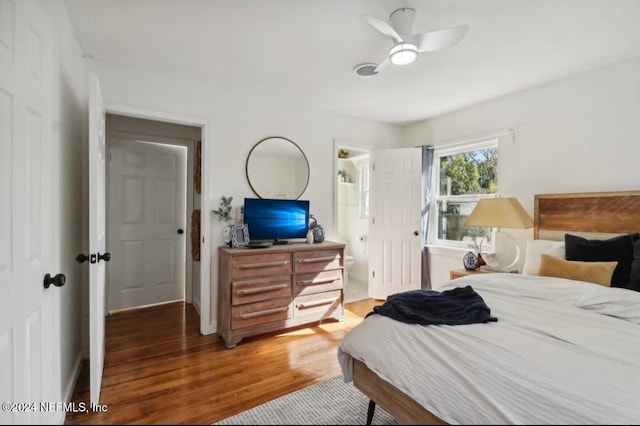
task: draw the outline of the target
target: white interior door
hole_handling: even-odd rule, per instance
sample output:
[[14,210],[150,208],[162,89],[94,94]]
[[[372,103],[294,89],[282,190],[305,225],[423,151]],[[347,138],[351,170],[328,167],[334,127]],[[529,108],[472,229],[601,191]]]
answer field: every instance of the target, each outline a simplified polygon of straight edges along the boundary
[[109,276],[109,310],[148,305],[185,299],[186,228],[186,183],[187,147],[157,143],[147,141],[112,137],[109,142],[110,156],[109,198],[110,202],[109,244],[110,252],[114,254]]
[[[39,409],[38,402],[60,401],[59,348],[60,335],[59,318],[60,290],[55,285],[45,288],[44,281],[45,274],[58,275],[59,271],[53,270],[52,243],[52,167],[53,150],[51,137],[53,125],[52,116],[52,31],[49,21],[35,1],[0,1],[0,200],[0,347],[0,401],[4,404],[0,413],[0,424],[48,424],[62,421],[62,417],[56,418],[56,413]],[[18,407],[5,407],[4,403],[35,404]],[[60,274],[58,284],[64,283]]]
[[372,274],[368,293],[371,298],[384,300],[389,295],[399,292],[421,288],[421,192],[422,158],[421,148],[403,148],[401,149],[375,150],[373,154],[372,197],[370,249],[370,269]]
[[101,90],[96,74],[90,74],[89,115],[89,253],[90,260],[89,269],[90,279],[89,283],[90,341],[90,396],[92,404],[99,404],[101,384],[105,353],[105,263],[110,257],[106,251],[106,238],[105,227],[106,205],[105,159],[106,155],[105,134],[105,113]]

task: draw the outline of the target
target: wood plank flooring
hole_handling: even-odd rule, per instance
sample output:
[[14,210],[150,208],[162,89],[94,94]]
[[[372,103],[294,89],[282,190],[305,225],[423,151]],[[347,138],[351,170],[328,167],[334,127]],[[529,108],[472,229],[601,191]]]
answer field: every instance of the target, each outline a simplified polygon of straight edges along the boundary
[[[369,299],[345,305],[345,321],[331,321],[310,327],[305,327],[243,339],[235,349],[226,349],[218,335],[201,336],[199,332],[199,318],[193,306],[179,302],[113,314],[106,318],[106,355],[100,403],[108,408],[106,412],[68,413],[64,424],[210,424],[268,401],[341,374],[337,358],[337,349],[345,334],[381,301]],[[83,402],[89,407],[88,360],[82,368],[72,399],[76,403]]]

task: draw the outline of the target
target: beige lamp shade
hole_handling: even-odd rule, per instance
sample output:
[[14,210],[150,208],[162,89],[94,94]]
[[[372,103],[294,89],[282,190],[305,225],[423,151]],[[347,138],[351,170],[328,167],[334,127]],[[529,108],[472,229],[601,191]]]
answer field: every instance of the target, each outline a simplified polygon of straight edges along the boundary
[[534,225],[531,218],[516,198],[493,198],[489,199],[483,199],[479,201],[463,225],[464,226],[490,227],[519,228],[523,229],[530,228]]

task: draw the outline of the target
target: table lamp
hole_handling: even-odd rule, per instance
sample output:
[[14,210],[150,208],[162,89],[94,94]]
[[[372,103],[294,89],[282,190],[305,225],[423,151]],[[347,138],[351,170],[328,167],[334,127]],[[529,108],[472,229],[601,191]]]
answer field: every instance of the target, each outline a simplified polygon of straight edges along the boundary
[[518,262],[520,249],[515,238],[509,234],[500,231],[500,227],[525,229],[533,227],[533,221],[516,198],[492,198],[480,200],[462,226],[485,227],[497,227],[494,244],[495,253],[480,253],[486,264],[483,269],[499,271],[509,271]]

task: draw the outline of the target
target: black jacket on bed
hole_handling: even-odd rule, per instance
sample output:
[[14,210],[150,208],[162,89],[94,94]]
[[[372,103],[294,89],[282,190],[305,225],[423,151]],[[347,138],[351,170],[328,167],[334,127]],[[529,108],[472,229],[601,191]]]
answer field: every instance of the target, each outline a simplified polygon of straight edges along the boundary
[[413,290],[394,294],[389,296],[384,304],[376,306],[367,316],[374,314],[383,315],[404,323],[426,325],[459,325],[477,323],[483,323],[491,321],[497,321],[496,317],[491,317],[489,308],[481,297],[470,285],[440,292],[433,290]]

